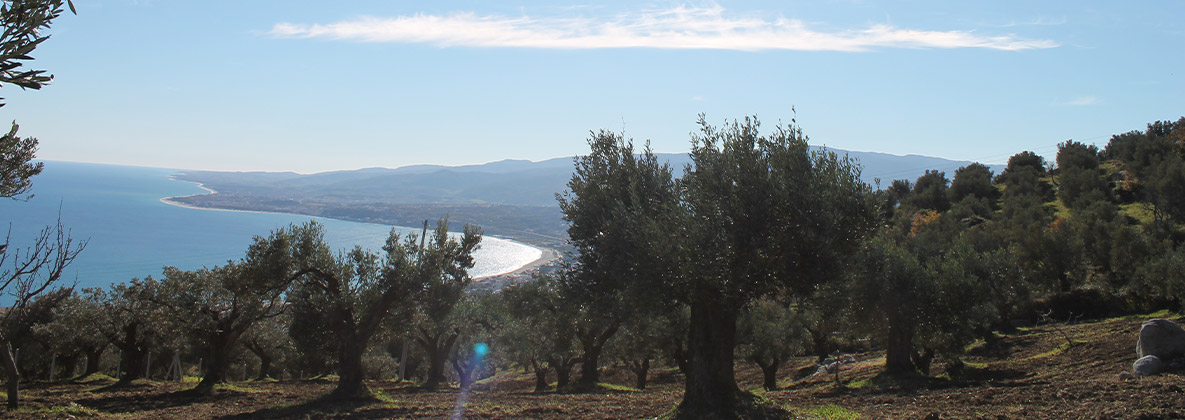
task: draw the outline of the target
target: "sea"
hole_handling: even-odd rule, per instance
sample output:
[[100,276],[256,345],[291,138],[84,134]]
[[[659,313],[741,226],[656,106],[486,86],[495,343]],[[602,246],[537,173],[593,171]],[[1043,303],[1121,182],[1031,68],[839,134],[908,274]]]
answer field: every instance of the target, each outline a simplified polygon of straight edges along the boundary
[[[73,239],[87,241],[86,247],[62,276],[61,283],[79,288],[104,287],[136,278],[159,277],[164,266],[171,266],[186,270],[223,265],[228,261],[241,259],[255,236],[267,236],[273,229],[314,220],[324,225],[327,242],[337,251],[353,249],[356,245],[379,252],[393,226],[288,214],[197,209],[175,206],[161,202],[161,198],[207,193],[198,184],[171,179],[179,170],[71,162],[45,161],[43,173],[32,178],[32,197],[26,201],[0,199],[0,223],[8,222],[9,259],[16,249],[29,247],[40,231],[60,221]],[[504,274],[518,269],[540,258],[543,250],[525,244],[487,236],[475,253],[475,265],[469,272],[475,278]],[[402,234],[420,233],[421,229],[393,227]],[[0,304],[12,301],[10,296],[0,296]]]

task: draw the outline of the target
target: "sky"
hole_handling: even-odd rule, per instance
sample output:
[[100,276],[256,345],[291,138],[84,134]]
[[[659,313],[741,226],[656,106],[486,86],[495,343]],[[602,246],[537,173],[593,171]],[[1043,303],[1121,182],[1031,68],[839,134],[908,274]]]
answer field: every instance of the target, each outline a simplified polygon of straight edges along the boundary
[[848,150],[923,155],[996,164],[1025,149],[1053,158],[1058,143],[1069,139],[1104,146],[1112,134],[1145,128],[1148,122],[1185,116],[1185,2],[879,1],[736,1],[696,2],[462,1],[76,0],[77,15],[62,14],[26,67],[48,70],[56,79],[39,92],[0,85],[0,118],[20,123],[20,134],[40,138],[40,159],[188,169],[314,172],[418,164],[464,165],[508,159],[540,160],[586,153],[590,129],[620,131],[662,153],[686,152],[700,112],[713,124],[754,115],[768,128],[795,119],[815,144]]

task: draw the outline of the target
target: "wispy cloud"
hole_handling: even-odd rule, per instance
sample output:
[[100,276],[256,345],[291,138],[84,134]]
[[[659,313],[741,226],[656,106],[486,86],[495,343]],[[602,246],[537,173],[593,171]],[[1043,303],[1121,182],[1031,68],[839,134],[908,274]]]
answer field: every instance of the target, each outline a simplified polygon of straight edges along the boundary
[[1073,99],[1068,101],[1060,102],[1059,105],[1066,106],[1084,106],[1097,105],[1102,103],[1101,99],[1095,96],[1091,95],[1092,96],[1084,96]]
[[1030,26],[1054,26],[1066,24],[1068,21],[1066,17],[1054,18],[1040,16],[1032,19],[1021,21],[1012,21],[1006,24],[999,26],[1007,27]]
[[394,17],[367,16],[324,24],[276,23],[269,32],[270,36],[281,38],[316,38],[360,42],[393,43],[420,43],[441,46],[572,49],[637,48],[743,50],[864,51],[880,48],[981,48],[1001,50],[1024,50],[1058,47],[1059,43],[1049,40],[1031,40],[1012,35],[981,35],[971,31],[934,31],[900,28],[885,24],[872,25],[861,29],[827,32],[813,29],[796,19],[728,15],[718,4],[708,7],[683,6],[616,16],[610,18],[512,17],[462,12],[445,15],[420,14]]

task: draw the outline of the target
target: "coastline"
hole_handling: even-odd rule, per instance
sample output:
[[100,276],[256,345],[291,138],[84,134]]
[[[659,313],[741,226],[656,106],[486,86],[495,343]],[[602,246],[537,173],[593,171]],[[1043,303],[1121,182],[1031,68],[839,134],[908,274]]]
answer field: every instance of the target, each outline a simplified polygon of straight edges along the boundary
[[504,276],[517,276],[529,274],[539,268],[559,259],[559,252],[550,248],[540,247],[532,245],[527,245],[540,250],[541,254],[539,258],[517,269],[505,273],[476,277],[472,279],[476,281],[489,279]]
[[[387,226],[383,224],[343,219],[336,219],[319,216],[296,213],[254,210],[229,209],[212,207],[200,207],[176,201],[176,199],[197,196],[217,194],[217,191],[207,187],[203,184],[190,181],[179,180],[170,175],[169,180],[195,183],[197,187],[208,193],[202,194],[196,194],[181,196],[162,197],[158,200],[164,204],[177,207],[195,210],[251,213],[266,214],[293,215],[356,223],[364,223]],[[473,277],[474,282],[505,276],[517,276],[527,274],[558,259],[560,253],[554,249],[537,245],[529,244],[505,238],[494,236],[488,236],[498,240],[506,241],[536,249],[540,251],[540,257],[513,270],[501,273]]]

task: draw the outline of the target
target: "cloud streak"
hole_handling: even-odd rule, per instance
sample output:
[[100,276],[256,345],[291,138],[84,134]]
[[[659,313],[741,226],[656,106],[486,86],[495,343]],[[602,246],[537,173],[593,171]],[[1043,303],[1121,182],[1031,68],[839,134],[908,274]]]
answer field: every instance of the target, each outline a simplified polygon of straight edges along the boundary
[[863,29],[828,32],[813,29],[800,20],[783,18],[737,17],[727,15],[721,6],[708,7],[678,7],[617,16],[611,18],[511,17],[464,12],[445,15],[420,14],[394,17],[367,16],[325,24],[276,23],[267,34],[277,38],[311,38],[358,42],[424,44],[448,47],[570,49],[639,48],[760,51],[765,50],[829,51],[859,52],[882,48],[979,48],[1014,51],[1058,47],[1055,41],[1025,39],[1012,35],[984,36],[971,31],[932,31],[900,28],[884,24],[872,25]]
[[1095,96],[1083,96],[1068,101],[1062,102],[1061,105],[1066,106],[1084,106],[1097,105],[1102,103],[1101,99]]

